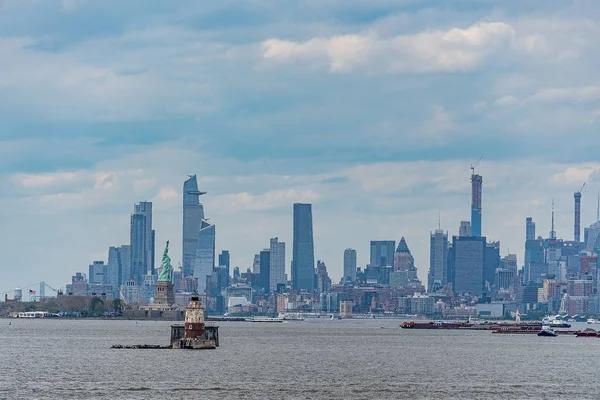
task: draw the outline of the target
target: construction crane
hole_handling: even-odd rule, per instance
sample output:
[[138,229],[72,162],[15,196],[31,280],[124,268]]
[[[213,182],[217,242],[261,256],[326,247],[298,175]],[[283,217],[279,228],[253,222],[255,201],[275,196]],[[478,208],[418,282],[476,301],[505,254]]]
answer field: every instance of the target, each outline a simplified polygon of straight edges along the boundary
[[44,285],[48,288],[55,292],[58,296],[63,295],[63,288],[58,289],[55,289],[46,283],[44,281]]
[[473,176],[475,173],[475,167],[479,164],[483,157],[483,154],[475,163],[471,164],[471,168],[472,174]]
[[580,190],[577,192],[575,193],[579,193],[581,194],[587,182],[584,182]]

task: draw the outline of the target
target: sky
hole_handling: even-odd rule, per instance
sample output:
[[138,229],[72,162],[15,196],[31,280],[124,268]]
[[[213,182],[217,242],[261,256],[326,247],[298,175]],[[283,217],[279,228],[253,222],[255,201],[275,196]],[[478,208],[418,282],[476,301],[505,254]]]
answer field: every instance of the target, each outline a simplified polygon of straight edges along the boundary
[[92,260],[107,260],[109,246],[129,244],[129,217],[135,201],[153,201],[158,254],[169,239],[174,263],[181,259],[182,185],[188,174],[197,174],[207,217],[216,225],[217,249],[230,249],[233,265],[244,270],[252,265],[253,256],[277,236],[287,244],[287,272],[291,261],[293,202],[312,202],[316,258],[325,262],[334,281],[341,278],[344,248],[356,248],[359,266],[369,263],[369,240],[407,240],[424,284],[429,266],[429,233],[439,226],[455,235],[461,220],[470,220],[470,165],[483,156],[475,171],[483,176],[483,233],[491,240],[501,240],[501,254],[516,253],[522,265],[526,216],[535,218],[538,235],[549,235],[552,198],[556,205],[557,237],[573,239],[573,193],[587,181],[582,200],[582,226],[594,223],[600,179],[600,22],[600,2],[594,0],[275,0],[166,1],[158,0],[0,0],[0,285],[0,293],[45,281],[54,288],[65,287],[75,272],[86,272]]

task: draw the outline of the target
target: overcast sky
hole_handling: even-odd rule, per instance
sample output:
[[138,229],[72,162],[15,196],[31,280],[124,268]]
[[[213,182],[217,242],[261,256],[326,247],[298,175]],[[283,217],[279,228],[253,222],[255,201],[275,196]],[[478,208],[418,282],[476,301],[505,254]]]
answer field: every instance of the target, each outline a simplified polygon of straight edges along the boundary
[[76,271],[86,272],[92,260],[106,260],[109,246],[129,243],[129,217],[135,201],[153,200],[158,253],[169,239],[176,264],[181,254],[181,189],[187,174],[197,174],[207,215],[216,226],[218,249],[230,249],[233,264],[245,270],[274,235],[287,243],[287,270],[289,275],[292,235],[292,203],[312,202],[316,258],[325,261],[334,280],[341,278],[344,248],[357,249],[359,266],[368,263],[369,240],[406,238],[424,284],[429,266],[429,232],[437,227],[439,209],[442,228],[456,235],[460,221],[470,219],[470,164],[484,156],[476,171],[483,175],[483,233],[490,239],[501,241],[501,254],[516,253],[522,265],[526,215],[535,218],[539,234],[548,235],[552,197],[556,203],[558,237],[573,238],[573,194],[584,182],[582,226],[596,220],[596,194],[600,186],[600,3],[596,0],[302,0],[190,1],[138,0],[0,0],[0,293],[44,280],[55,288],[65,286]]

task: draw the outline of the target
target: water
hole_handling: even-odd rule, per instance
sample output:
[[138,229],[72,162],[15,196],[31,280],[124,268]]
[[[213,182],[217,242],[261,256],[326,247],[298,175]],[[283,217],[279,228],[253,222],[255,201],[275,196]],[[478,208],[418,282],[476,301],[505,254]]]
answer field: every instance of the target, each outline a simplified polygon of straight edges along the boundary
[[159,350],[124,350],[110,349],[111,344],[167,344],[170,336],[170,323],[153,321],[41,320],[11,320],[0,320],[0,399],[372,399],[588,399],[597,398],[598,362],[600,354],[600,339],[565,336],[554,338],[540,338],[535,335],[494,335],[486,331],[401,330],[397,320],[320,320],[274,324],[220,322],[221,348],[211,351]]

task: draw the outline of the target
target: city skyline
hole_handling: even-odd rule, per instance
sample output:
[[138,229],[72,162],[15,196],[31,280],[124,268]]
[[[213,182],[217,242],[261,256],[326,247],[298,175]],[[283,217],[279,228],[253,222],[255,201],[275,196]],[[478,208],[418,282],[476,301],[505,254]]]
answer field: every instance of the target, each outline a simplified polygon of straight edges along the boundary
[[[454,236],[460,221],[471,221],[470,166],[484,155],[475,172],[484,178],[482,233],[489,241],[501,241],[501,254],[516,253],[520,267],[524,261],[524,218],[533,216],[539,236],[549,233],[551,201],[555,199],[557,237],[573,239],[573,194],[587,181],[581,200],[581,230],[596,221],[596,197],[600,182],[598,130],[600,98],[596,75],[599,44],[593,40],[600,15],[598,2],[482,2],[446,1],[443,5],[396,2],[323,2],[308,9],[265,0],[261,13],[226,1],[207,8],[190,1],[169,3],[148,1],[142,9],[104,2],[5,2],[1,13],[0,46],[7,62],[0,64],[2,113],[0,173],[0,250],[6,259],[1,291],[44,281],[55,288],[64,286],[75,271],[85,272],[94,259],[108,261],[107,247],[129,244],[129,219],[133,203],[152,200],[157,245],[171,239],[174,265],[182,259],[181,227],[182,183],[189,174],[197,173],[208,215],[217,226],[216,251],[231,250],[231,265],[245,270],[273,236],[286,243],[286,270],[289,274],[292,245],[292,203],[312,203],[316,261],[323,260],[335,281],[341,277],[343,249],[356,248],[359,267],[369,261],[369,241],[407,239],[422,283],[428,281],[430,233],[438,227],[438,209],[441,213],[441,228]],[[19,21],[40,13],[45,22],[24,27]],[[94,14],[98,30],[80,24]]]

